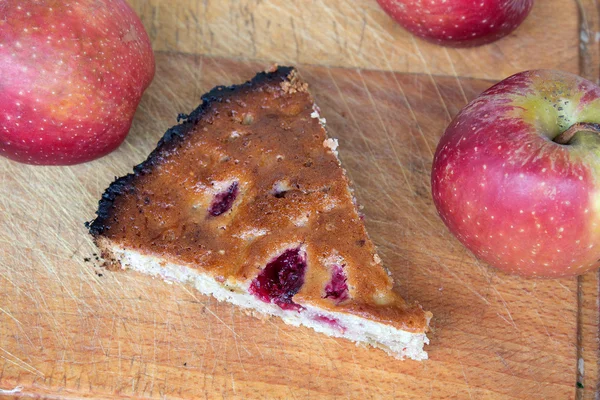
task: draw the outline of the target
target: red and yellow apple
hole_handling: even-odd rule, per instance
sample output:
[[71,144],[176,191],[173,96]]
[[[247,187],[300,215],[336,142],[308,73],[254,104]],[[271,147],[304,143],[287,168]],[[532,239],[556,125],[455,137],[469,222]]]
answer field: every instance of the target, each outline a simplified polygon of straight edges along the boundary
[[34,164],[73,164],[95,159],[115,149],[126,137],[141,96],[154,76],[154,58],[149,39],[138,17],[124,0],[3,0],[0,7],[0,155],[22,162]]
[[533,0],[377,0],[381,7],[404,28],[415,35],[431,42],[441,45],[455,47],[468,47],[477,46],[493,42],[507,35],[517,28],[525,20],[533,5]]
[[555,277],[577,275],[599,266],[600,252],[600,87],[578,76],[559,71],[539,70],[516,74],[493,86],[470,103],[458,114],[442,136],[434,157],[432,173],[432,195],[439,214],[452,233],[481,260],[506,272],[529,276]]

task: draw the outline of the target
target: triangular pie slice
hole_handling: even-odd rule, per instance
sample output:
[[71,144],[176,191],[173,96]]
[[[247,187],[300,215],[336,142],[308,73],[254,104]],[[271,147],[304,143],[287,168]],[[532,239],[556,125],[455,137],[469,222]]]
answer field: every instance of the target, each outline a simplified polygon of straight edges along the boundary
[[423,351],[430,314],[417,305],[409,305],[392,289],[393,281],[380,259],[359,215],[347,177],[337,157],[337,140],[328,138],[320,112],[294,68],[280,67],[259,74],[246,84],[229,87],[217,87],[202,97],[203,103],[180,124],[168,130],[146,161],[135,167],[133,173],[118,179],[109,186],[99,203],[96,219],[88,227],[104,257],[117,267],[128,268],[170,280],[190,283],[203,293],[259,313],[281,317],[286,323],[310,327],[319,332],[378,347],[399,358],[425,359],[428,355]]

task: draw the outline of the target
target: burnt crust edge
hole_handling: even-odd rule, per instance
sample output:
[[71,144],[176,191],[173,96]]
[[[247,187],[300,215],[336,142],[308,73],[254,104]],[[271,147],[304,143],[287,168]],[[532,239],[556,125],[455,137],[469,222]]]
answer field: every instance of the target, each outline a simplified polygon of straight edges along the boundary
[[110,228],[109,220],[115,200],[121,195],[127,192],[131,193],[135,190],[133,184],[137,177],[151,173],[155,165],[159,163],[171,146],[176,146],[184,140],[213,104],[222,102],[227,98],[245,89],[260,86],[267,83],[279,81],[283,83],[290,79],[294,80],[296,75],[295,67],[288,66],[277,66],[266,71],[257,73],[252,79],[244,83],[230,86],[217,86],[201,96],[202,103],[188,115],[180,113],[177,117],[177,122],[182,122],[168,129],[158,142],[155,148],[144,161],[133,167],[133,172],[115,179],[104,192],[99,202],[95,220],[85,222],[85,226],[93,237],[97,238]]

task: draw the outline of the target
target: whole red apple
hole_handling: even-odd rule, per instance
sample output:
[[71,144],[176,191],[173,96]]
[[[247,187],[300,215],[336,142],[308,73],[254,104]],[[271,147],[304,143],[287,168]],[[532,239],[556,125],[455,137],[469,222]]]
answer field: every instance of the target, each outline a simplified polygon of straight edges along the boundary
[[0,0],[0,154],[18,161],[34,164],[73,164],[95,159],[112,151],[123,141],[129,130],[133,116],[141,97],[154,76],[154,58],[149,39],[138,17],[124,0]]
[[497,40],[507,35],[515,29],[525,20],[533,5],[533,0],[387,0],[377,0],[381,7],[402,26],[413,34],[436,44],[455,47],[470,47],[486,44]]
[[433,162],[432,179],[433,200],[441,217],[452,233],[478,257],[489,264],[507,272],[528,276],[554,277],[576,275],[599,266],[600,250],[600,87],[582,78],[564,72],[542,70],[523,72],[510,77],[490,88],[470,103],[457,115],[440,140]]

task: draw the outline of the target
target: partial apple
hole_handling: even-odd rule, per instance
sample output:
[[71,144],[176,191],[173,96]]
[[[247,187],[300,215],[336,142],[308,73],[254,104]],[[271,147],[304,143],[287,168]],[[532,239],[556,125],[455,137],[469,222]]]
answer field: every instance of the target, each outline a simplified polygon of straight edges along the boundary
[[587,80],[565,72],[538,70],[516,74],[493,86],[470,103],[457,115],[440,140],[434,157],[432,173],[432,195],[439,214],[452,233],[481,260],[504,271],[526,276],[555,277],[577,275],[598,267],[600,258],[600,88]]
[[124,0],[1,0],[0,6],[0,154],[23,163],[64,165],[84,162],[103,156],[118,147],[129,131],[133,116],[142,95],[154,76],[154,58],[149,39],[139,18]]
[[404,28],[415,35],[429,41],[440,45],[454,47],[473,47],[493,42],[507,35],[517,28],[525,20],[533,5],[533,0],[389,0],[377,0],[381,7]]

